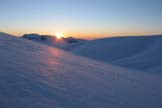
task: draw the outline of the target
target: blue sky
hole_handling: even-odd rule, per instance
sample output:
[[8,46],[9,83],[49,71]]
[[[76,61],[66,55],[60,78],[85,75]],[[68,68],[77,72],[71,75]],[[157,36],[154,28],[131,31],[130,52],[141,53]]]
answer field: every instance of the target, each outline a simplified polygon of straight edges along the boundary
[[70,35],[78,37],[89,38],[104,37],[108,36],[121,35],[134,35],[157,34],[162,34],[162,0],[0,0],[0,31],[9,33],[17,35],[21,35],[24,33],[32,33],[49,34],[53,34],[56,32],[63,32],[66,36],[70,36]]

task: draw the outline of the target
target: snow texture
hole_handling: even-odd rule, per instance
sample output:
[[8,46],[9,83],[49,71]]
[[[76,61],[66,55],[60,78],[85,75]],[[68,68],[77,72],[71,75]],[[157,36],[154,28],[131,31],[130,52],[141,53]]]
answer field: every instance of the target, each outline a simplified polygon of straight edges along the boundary
[[108,38],[93,40],[82,45],[74,48],[71,52],[75,53],[75,54],[91,58],[108,63],[120,66],[138,70],[147,71],[151,71],[157,73],[157,72],[160,73],[160,70],[162,74],[162,69],[159,67],[162,67],[162,35],[154,35],[152,36],[138,36],[120,37]]
[[106,64],[86,58],[80,57],[58,49],[53,47],[48,46],[33,42],[22,38],[18,38],[4,33],[0,33],[0,99],[0,108],[162,108],[162,102],[161,104],[162,96],[162,78],[157,75],[153,75],[143,72],[135,71]]

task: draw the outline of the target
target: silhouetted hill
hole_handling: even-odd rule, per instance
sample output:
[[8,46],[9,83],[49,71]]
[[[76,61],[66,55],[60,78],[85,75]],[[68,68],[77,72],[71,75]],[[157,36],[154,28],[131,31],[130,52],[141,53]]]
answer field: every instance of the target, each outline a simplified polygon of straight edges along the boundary
[[77,46],[82,44],[82,43],[86,42],[86,40],[73,38],[74,37],[61,38],[61,40],[59,40],[55,37],[57,36],[46,35],[32,34],[24,34],[22,37],[26,39],[27,39],[37,42],[47,45],[48,45],[60,48],[64,50],[69,50]]

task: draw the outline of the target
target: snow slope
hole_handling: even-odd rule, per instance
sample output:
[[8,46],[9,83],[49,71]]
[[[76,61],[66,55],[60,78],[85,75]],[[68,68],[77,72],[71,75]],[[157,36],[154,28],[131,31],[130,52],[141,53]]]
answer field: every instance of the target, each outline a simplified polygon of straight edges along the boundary
[[4,33],[0,33],[0,97],[0,108],[161,108],[162,106],[161,99],[162,101],[162,84],[158,82],[162,82],[162,78],[155,75],[151,75],[143,72],[139,72],[122,68],[120,68],[99,62],[92,60],[73,55],[67,52],[55,48],[30,41],[25,39],[19,38],[14,37]]
[[[94,40],[81,46],[77,47],[70,52],[72,52],[79,55],[89,57],[98,60],[103,61],[108,63],[126,67],[133,68],[131,69],[143,70],[147,71],[153,68],[155,68],[161,66],[162,66],[162,35],[156,35],[154,36],[145,36],[125,37],[121,37],[107,38]],[[160,72],[161,68],[160,71],[158,68],[159,72]]]

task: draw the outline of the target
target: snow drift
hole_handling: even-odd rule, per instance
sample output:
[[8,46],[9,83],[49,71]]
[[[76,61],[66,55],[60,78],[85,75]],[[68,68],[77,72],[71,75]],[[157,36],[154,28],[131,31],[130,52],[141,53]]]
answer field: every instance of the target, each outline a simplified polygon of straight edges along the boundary
[[150,75],[146,73],[120,68],[88,59],[76,56],[53,47],[47,46],[24,39],[14,37],[8,34],[0,33],[0,99],[0,107],[3,108],[161,108],[162,106],[161,99],[162,101],[162,84],[159,82],[162,82],[162,78],[155,75]]
[[77,47],[70,52],[72,52],[79,55],[92,58],[98,60],[103,61],[110,64],[113,64],[139,70],[149,70],[153,69],[160,72],[160,70],[155,67],[161,67],[162,65],[162,35],[155,35],[153,36],[148,36],[122,37],[107,38],[101,39],[93,40],[87,43]]

